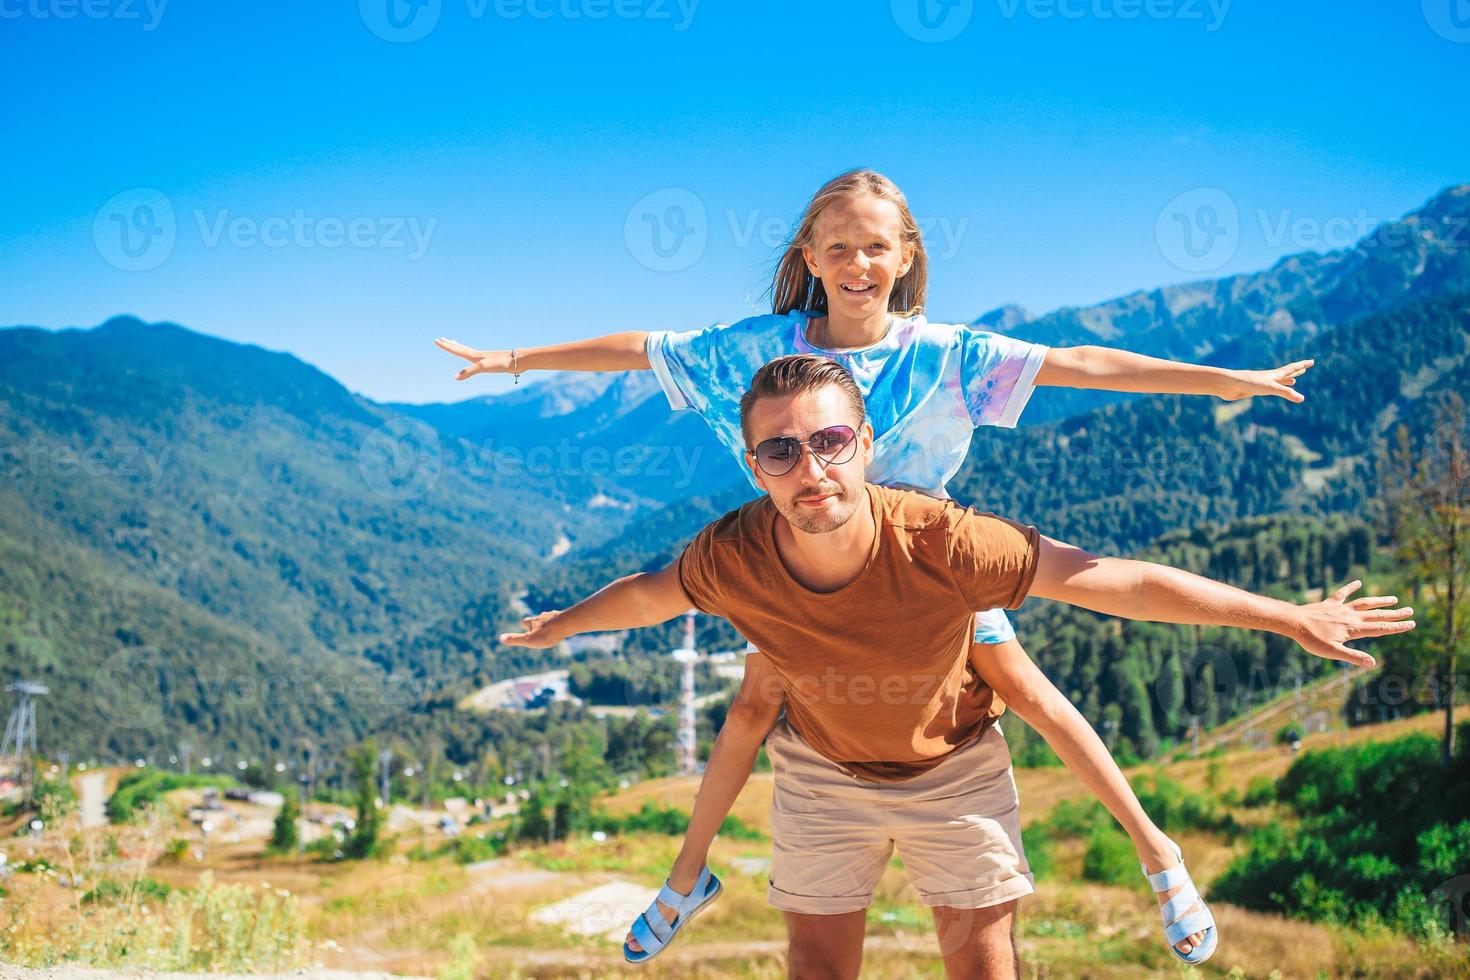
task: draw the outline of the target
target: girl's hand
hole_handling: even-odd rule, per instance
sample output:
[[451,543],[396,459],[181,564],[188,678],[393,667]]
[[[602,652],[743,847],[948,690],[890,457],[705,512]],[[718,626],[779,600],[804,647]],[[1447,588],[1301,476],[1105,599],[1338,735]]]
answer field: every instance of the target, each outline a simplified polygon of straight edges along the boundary
[[563,612],[559,610],[553,610],[520,619],[524,633],[501,633],[498,640],[504,645],[526,647],[536,649],[548,649],[566,638],[554,628],[554,624]]
[[1219,397],[1231,401],[1261,395],[1274,395],[1296,403],[1304,402],[1304,395],[1294,390],[1295,380],[1314,365],[1314,359],[1305,359],[1274,369],[1254,371],[1243,370],[1227,372],[1227,377]]
[[509,351],[484,351],[470,348],[456,341],[445,338],[438,338],[435,342],[436,346],[471,363],[456,375],[455,380],[462,381],[479,374],[486,373],[500,374],[511,373],[512,358]]

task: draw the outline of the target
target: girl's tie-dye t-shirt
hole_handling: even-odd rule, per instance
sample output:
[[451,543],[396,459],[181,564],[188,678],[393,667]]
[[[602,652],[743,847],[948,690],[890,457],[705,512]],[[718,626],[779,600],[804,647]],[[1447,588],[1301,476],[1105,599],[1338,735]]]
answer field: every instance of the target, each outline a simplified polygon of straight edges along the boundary
[[672,408],[698,411],[756,486],[743,457],[746,447],[740,430],[739,403],[757,369],[776,357],[803,352],[837,361],[852,375],[863,394],[875,437],[874,462],[867,472],[869,482],[918,490],[947,499],[946,483],[957,473],[968,451],[974,427],[982,425],[1014,427],[1033,390],[1034,381],[1049,348],[961,325],[931,323],[923,316],[891,317],[888,333],[875,344],[859,349],[827,349],[807,342],[806,327],[811,311],[754,316],[735,323],[686,332],[651,331],[646,345],[650,364]]
[[[739,403],[758,367],[778,357],[795,353],[817,354],[844,365],[862,391],[875,436],[874,461],[866,473],[869,482],[918,490],[948,499],[946,485],[960,467],[968,451],[973,430],[978,425],[1015,427],[1049,348],[961,325],[929,323],[924,316],[891,317],[888,333],[878,343],[859,349],[827,349],[808,343],[806,330],[811,311],[749,317],[737,323],[684,332],[650,332],[647,343],[649,362],[672,408],[698,411],[732,454],[757,491],[744,457],[745,446],[740,428]],[[977,612],[975,641],[993,644],[1014,639],[1014,630],[1003,610]]]

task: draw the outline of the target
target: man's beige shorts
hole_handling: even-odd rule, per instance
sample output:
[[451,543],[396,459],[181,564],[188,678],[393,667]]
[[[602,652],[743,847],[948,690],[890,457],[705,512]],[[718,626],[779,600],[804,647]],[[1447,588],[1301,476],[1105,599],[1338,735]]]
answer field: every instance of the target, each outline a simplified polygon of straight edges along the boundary
[[773,852],[767,901],[778,909],[800,913],[839,914],[867,908],[896,845],[911,884],[925,905],[984,909],[1034,892],[1034,878],[1026,861],[1020,836],[1019,807],[1008,747],[997,724],[928,772],[902,782],[879,782],[856,776],[816,753],[790,725],[783,713],[764,743],[775,774],[771,815]]

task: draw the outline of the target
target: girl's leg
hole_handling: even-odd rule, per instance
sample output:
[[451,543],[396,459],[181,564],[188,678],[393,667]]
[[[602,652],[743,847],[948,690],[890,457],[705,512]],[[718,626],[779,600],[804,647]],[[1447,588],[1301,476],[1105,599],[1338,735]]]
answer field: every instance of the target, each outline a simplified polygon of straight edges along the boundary
[[[680,893],[688,894],[706,863],[710,845],[751,773],[761,744],[778,716],[782,701],[782,694],[764,656],[753,651],[747,654],[744,680],[713,746],[696,798],[687,832],[668,879],[671,886]],[[659,902],[658,909],[668,922],[674,917],[674,910]],[[642,950],[630,932],[624,941],[636,952]]]
[[[1088,788],[1128,833],[1140,858],[1151,874],[1179,863],[1167,838],[1147,815],[1109,751],[1090,724],[1037,667],[1015,638],[997,642],[972,644],[970,660],[983,680],[1003,698],[1008,707],[1035,729],[1068,767]],[[1175,946],[1185,954],[1200,944],[1204,934],[1196,932]],[[1161,905],[1180,889],[1176,888],[1157,895]]]

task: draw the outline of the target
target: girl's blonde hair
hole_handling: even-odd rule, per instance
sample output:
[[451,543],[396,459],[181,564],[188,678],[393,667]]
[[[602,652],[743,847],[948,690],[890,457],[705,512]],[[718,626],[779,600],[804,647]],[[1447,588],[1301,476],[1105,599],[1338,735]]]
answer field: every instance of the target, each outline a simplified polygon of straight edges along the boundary
[[872,169],[854,169],[838,175],[819,188],[807,206],[785,253],[779,261],[771,289],[774,313],[783,314],[796,310],[828,311],[828,297],[821,280],[810,273],[801,249],[814,243],[814,227],[818,216],[833,202],[868,195],[892,202],[899,211],[901,226],[901,246],[913,248],[912,263],[907,273],[896,282],[889,299],[889,311],[906,316],[918,315],[924,309],[927,281],[927,256],[918,226],[901,191],[890,179]]

